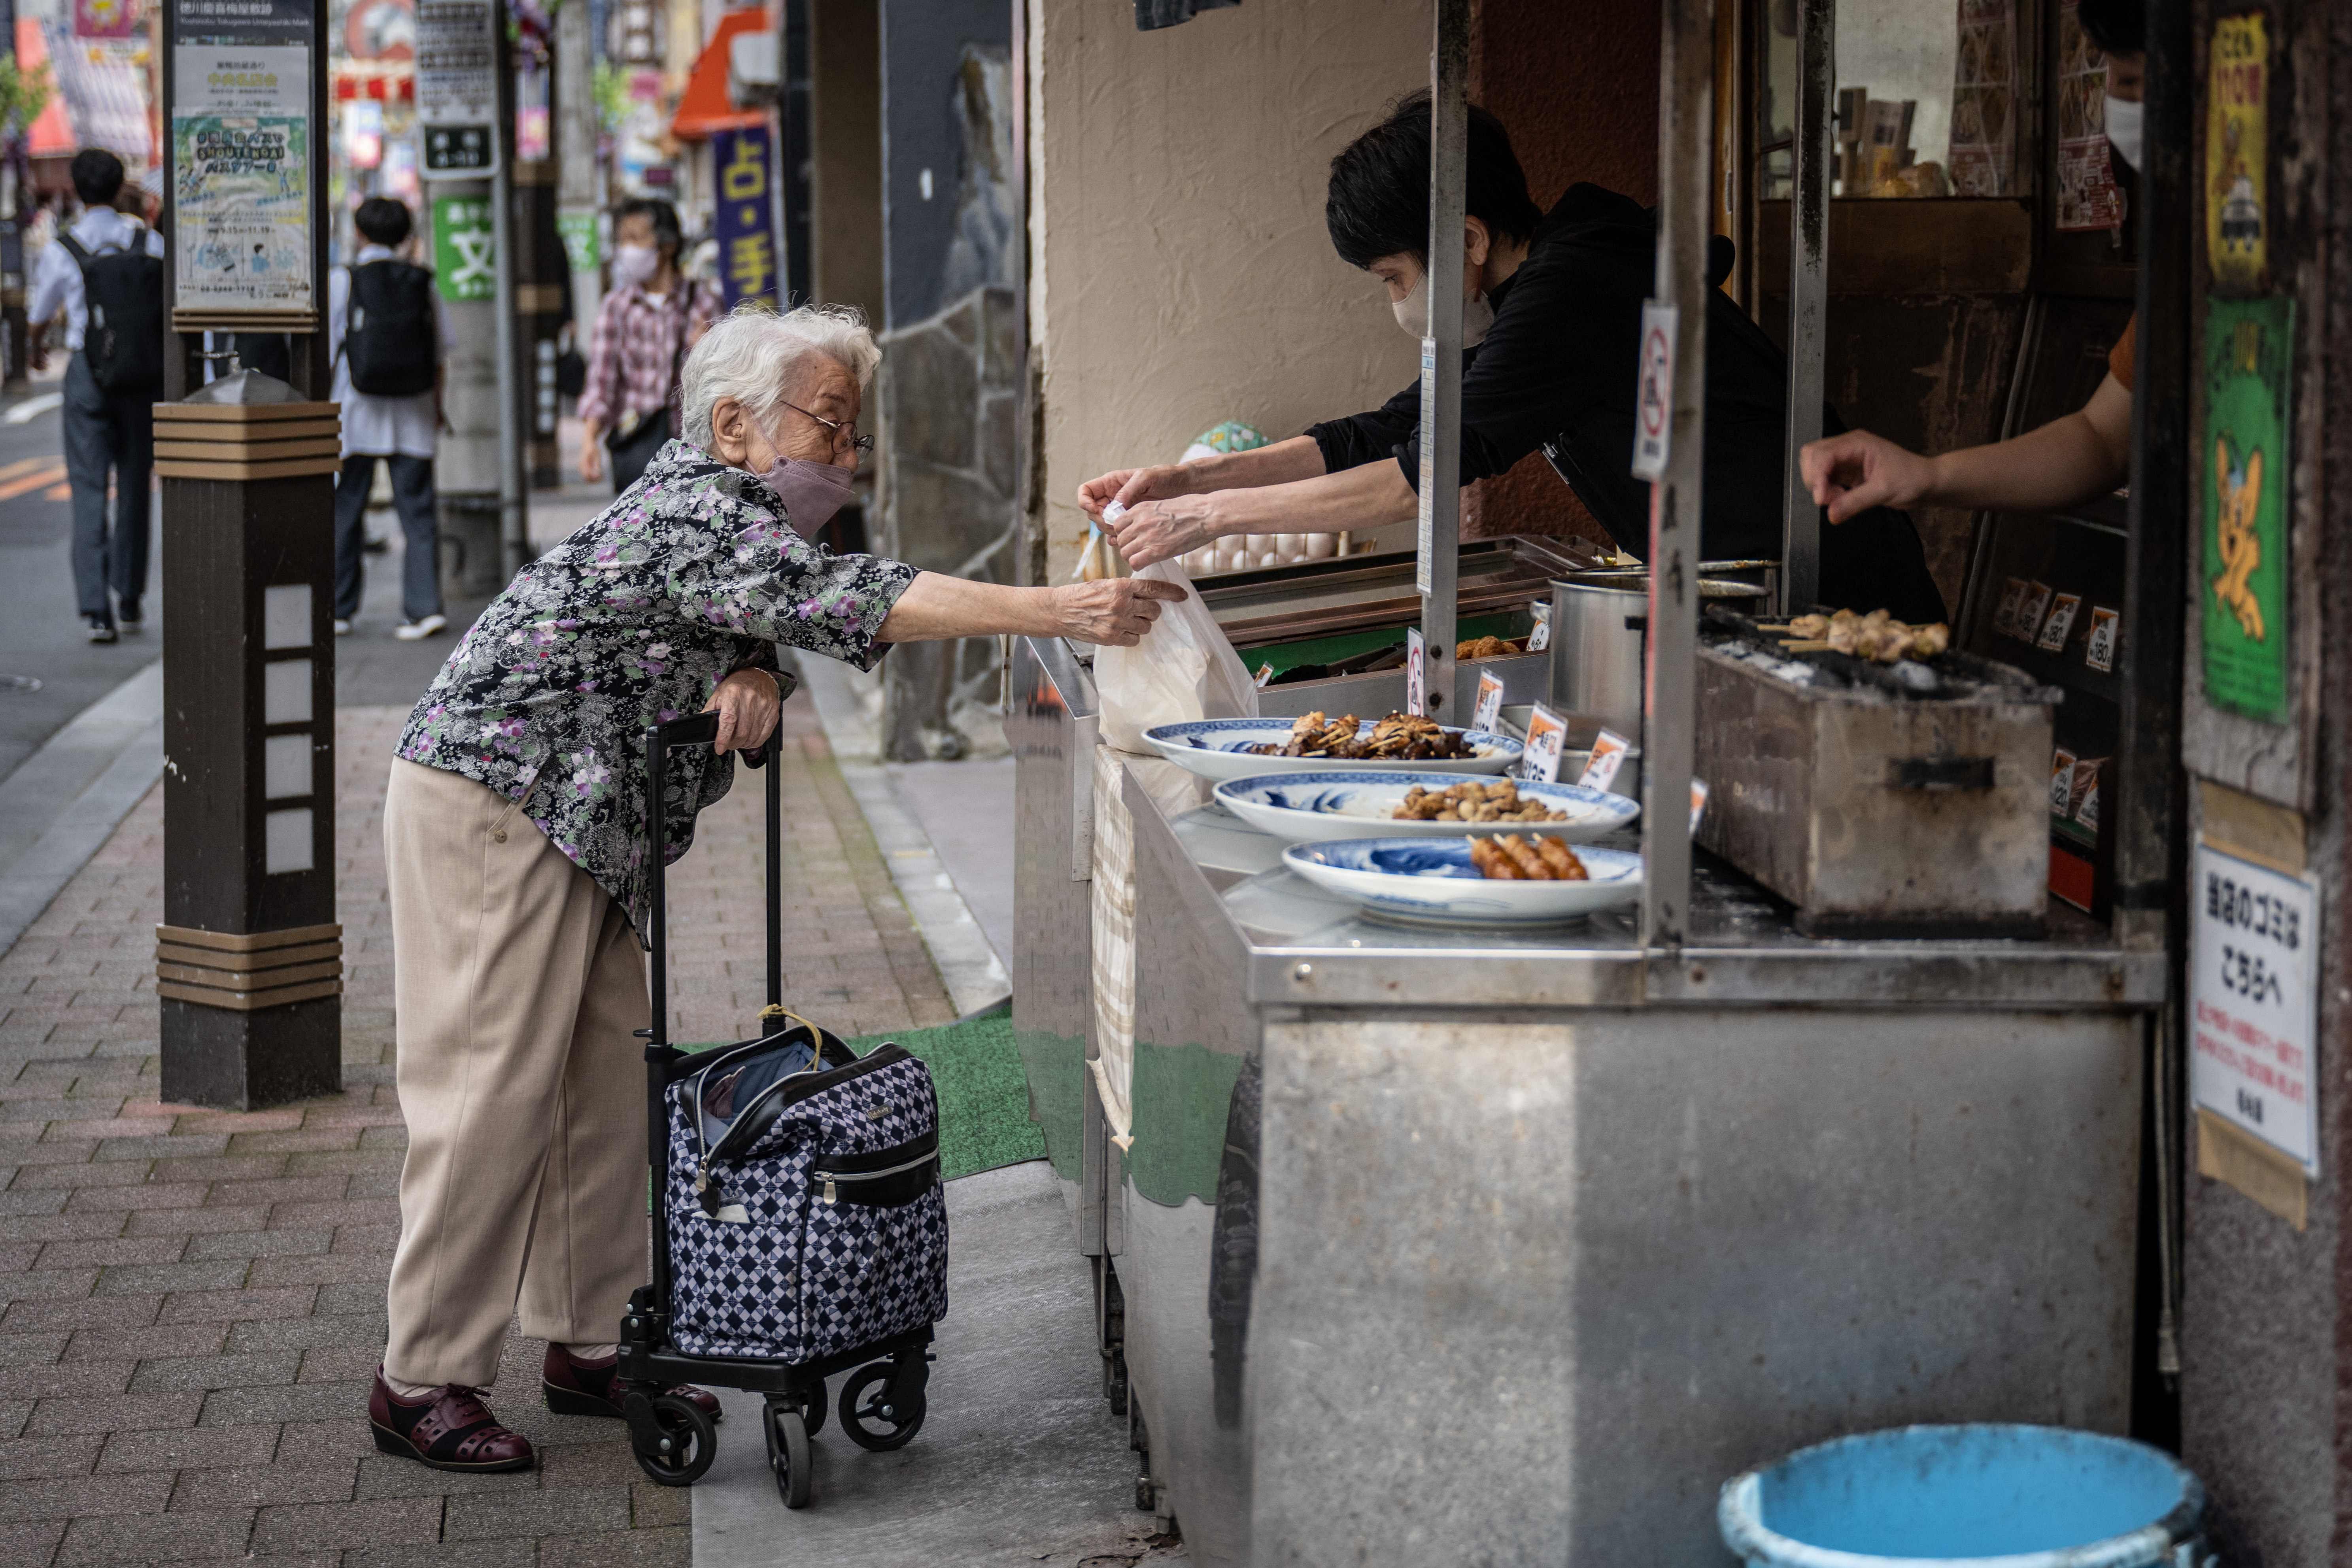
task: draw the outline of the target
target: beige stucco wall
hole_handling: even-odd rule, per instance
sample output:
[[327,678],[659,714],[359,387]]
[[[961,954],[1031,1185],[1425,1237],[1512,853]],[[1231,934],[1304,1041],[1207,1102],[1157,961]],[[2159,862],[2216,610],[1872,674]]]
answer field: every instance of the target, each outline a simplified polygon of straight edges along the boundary
[[1073,498],[1078,483],[1114,466],[1174,460],[1194,436],[1223,418],[1242,418],[1280,439],[1318,419],[1373,406],[1413,378],[1418,346],[1396,327],[1379,282],[1338,260],[1321,216],[1328,160],[1399,94],[1428,80],[1429,0],[1278,0],[1208,12],[1172,28],[1140,34],[1125,0],[1031,0],[1032,331],[1040,374],[1045,517],[1049,581],[1067,577],[1087,526]]

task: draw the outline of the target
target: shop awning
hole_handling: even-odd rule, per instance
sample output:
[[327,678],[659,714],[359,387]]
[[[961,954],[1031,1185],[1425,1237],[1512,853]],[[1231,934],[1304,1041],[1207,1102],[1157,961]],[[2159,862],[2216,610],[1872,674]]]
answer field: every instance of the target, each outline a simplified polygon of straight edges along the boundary
[[770,120],[766,110],[736,109],[729,94],[730,44],[739,35],[764,30],[768,21],[762,9],[743,9],[725,13],[694,66],[671,125],[671,134],[682,140],[704,140],[718,132],[763,125]]

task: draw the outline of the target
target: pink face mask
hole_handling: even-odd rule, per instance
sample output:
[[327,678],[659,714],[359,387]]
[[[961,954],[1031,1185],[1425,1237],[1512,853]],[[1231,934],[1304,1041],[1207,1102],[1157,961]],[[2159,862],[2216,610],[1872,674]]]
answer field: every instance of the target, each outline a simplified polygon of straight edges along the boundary
[[784,505],[788,521],[803,539],[812,539],[852,496],[853,468],[781,457],[760,478]]

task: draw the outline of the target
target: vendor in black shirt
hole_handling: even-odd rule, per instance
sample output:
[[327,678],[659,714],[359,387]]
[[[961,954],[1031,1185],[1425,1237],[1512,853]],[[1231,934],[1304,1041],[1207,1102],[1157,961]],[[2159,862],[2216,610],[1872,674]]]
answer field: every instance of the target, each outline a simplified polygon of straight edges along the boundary
[[[1648,550],[1648,486],[1631,476],[1640,313],[1654,280],[1655,213],[1593,184],[1574,185],[1547,215],[1536,207],[1500,121],[1471,109],[1465,230],[1465,342],[1460,479],[1466,483],[1503,472],[1538,448],[1622,550],[1640,555]],[[1079,502],[1096,520],[1115,498],[1131,510],[1106,529],[1132,567],[1177,556],[1225,535],[1371,529],[1417,514],[1419,384],[1376,410],[1322,423],[1285,442],[1181,465],[1114,470],[1080,487]],[[1781,553],[1787,366],[1784,356],[1718,288],[1709,298],[1702,554],[1707,560],[1776,558]],[[1339,255],[1383,279],[1401,326],[1416,338],[1423,332],[1430,132],[1428,96],[1417,92],[1332,161],[1326,220]],[[1907,515],[1880,508],[1823,531],[1821,596],[1824,604],[1931,623],[1947,615]],[[1717,239],[1719,275],[1728,272],[1728,243]],[[1844,429],[1827,409],[1825,431]]]

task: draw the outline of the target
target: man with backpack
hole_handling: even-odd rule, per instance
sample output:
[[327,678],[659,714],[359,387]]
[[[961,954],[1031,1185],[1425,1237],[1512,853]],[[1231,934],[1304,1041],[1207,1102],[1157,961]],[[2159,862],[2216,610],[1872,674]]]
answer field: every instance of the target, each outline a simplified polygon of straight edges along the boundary
[[333,612],[337,635],[347,634],[362,603],[365,506],[379,459],[389,465],[394,501],[405,540],[403,578],[403,621],[393,633],[400,640],[416,640],[446,630],[438,578],[434,465],[439,427],[444,352],[449,345],[446,324],[435,300],[433,272],[397,258],[414,228],[410,210],[398,200],[379,196],[362,203],[353,220],[363,242],[351,268],[335,269],[330,279],[329,331],[334,367],[333,395],[341,405],[343,465],[336,489],[336,588]]
[[[61,316],[69,360],[61,392],[64,446],[74,517],[72,563],[79,608],[93,643],[114,643],[121,631],[142,630],[150,546],[150,491],[152,459],[152,406],[163,391],[164,277],[162,237],[113,207],[126,178],[121,159],[102,149],[84,149],[70,163],[70,178],[86,210],[41,256],[26,312],[34,329],[33,364],[45,363],[47,329]],[[116,500],[111,529],[107,509],[110,478]]]

